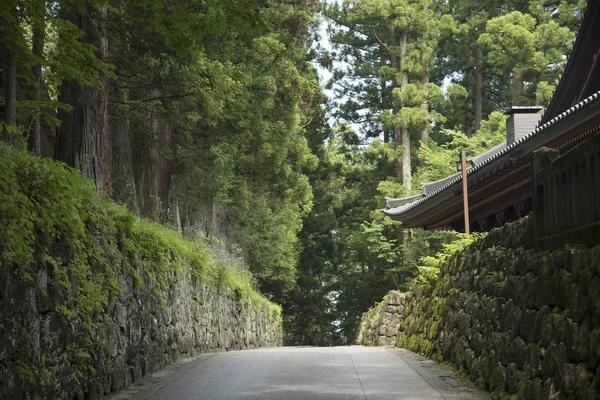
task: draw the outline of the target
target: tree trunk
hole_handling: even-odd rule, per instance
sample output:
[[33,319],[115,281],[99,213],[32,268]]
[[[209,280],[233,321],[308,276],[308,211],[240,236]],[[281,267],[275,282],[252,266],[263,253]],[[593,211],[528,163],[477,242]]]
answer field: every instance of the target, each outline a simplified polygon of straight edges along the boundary
[[[33,68],[34,82],[34,92],[35,112],[32,123],[33,127],[30,137],[30,151],[34,154],[40,156],[42,153],[42,142],[41,137],[42,133],[41,124],[41,112],[40,107],[42,88],[42,68],[41,63],[36,63]],[[33,55],[37,57],[43,57],[43,48],[45,40],[45,14],[44,3],[40,2],[37,6],[41,5],[37,12],[32,25],[33,29],[32,48]]]
[[128,105],[128,91],[114,86],[111,90],[112,97],[117,101],[110,103],[109,124],[109,128],[111,152],[111,172],[113,198],[117,201],[125,204],[133,211],[139,213],[139,208],[133,171],[131,135],[129,122],[130,112]]
[[[427,116],[425,123],[421,130],[420,139],[421,141],[425,141],[429,138],[429,134],[428,130],[429,126],[429,102],[428,104],[429,91],[428,86],[430,79],[429,62],[424,55],[426,51],[422,51],[422,55],[421,60],[423,70],[421,78],[421,83],[423,92],[425,96],[425,101],[421,104],[421,108]],[[423,4],[424,8],[424,14],[423,21],[430,21],[431,19],[429,6],[429,2],[427,1]],[[424,39],[428,38],[425,35]]]
[[[132,136],[132,154],[135,183],[136,188],[140,214],[145,217],[160,222],[162,214],[160,204],[158,197],[153,189],[156,187],[156,176],[158,176],[158,156],[156,148],[158,124],[153,112],[149,109],[149,105],[145,104],[146,111],[144,120],[140,130],[136,130]],[[152,91],[150,94],[152,98]]]
[[174,135],[167,116],[167,115],[162,114],[159,123],[159,127],[160,165],[160,176],[157,190],[160,201],[163,208],[164,215],[164,219],[168,210],[168,203],[172,179],[175,151]]
[[408,262],[413,261],[412,250],[412,246],[411,233],[410,228],[408,229],[403,229],[401,235],[402,235],[403,251],[403,260],[404,262]]
[[58,117],[62,124],[57,129],[57,136],[55,152],[55,158],[81,171],[98,185],[99,170],[97,138],[96,134],[93,108],[94,104],[94,89],[84,87],[74,81],[62,82],[59,94],[60,101],[73,106],[71,111],[59,110]]
[[519,104],[519,99],[523,86],[524,77],[522,72],[516,72],[516,70],[514,74],[513,85],[513,92],[512,105],[514,106],[518,106]]
[[[109,86],[108,77],[105,72],[101,71],[100,74],[103,89],[96,91],[95,106],[96,115],[95,116],[97,133],[98,135],[100,174],[99,180],[101,189],[106,193],[111,195],[111,155],[110,138],[108,126],[108,93],[109,95],[108,86]],[[99,19],[96,21],[92,21],[91,28],[101,28],[97,37],[98,55],[101,60],[108,61],[108,40],[102,31],[104,30],[108,16],[108,11],[107,6],[103,6],[100,11]]]
[[468,102],[465,102],[465,118],[464,122],[465,126],[465,135],[469,137],[471,136],[473,132],[471,122],[470,116],[472,111],[472,104],[470,101],[466,101]]
[[[88,177],[94,181],[99,190],[110,193],[110,139],[108,133],[108,80],[105,72],[99,71],[101,82],[101,89],[86,87],[74,81],[65,82],[61,85],[59,97],[62,102],[69,104],[74,107],[71,112],[59,111],[59,118],[63,123],[58,129],[57,136],[55,158],[64,162],[73,167],[80,170]],[[106,60],[107,55],[107,42],[101,33],[102,26],[107,14],[106,7],[99,10],[86,9],[83,14],[78,11],[69,12],[68,19],[84,30],[87,42],[94,44],[98,48],[97,55],[100,59]]]
[[[426,99],[421,105],[421,109],[423,109],[428,115],[429,111],[429,106],[427,98],[429,94],[427,85],[429,84],[429,73],[428,69],[424,65],[423,76],[422,74],[421,82]],[[421,141],[425,141],[429,138],[428,127],[428,120],[423,127],[421,131],[420,137]]]
[[[464,128],[466,136],[471,136],[473,127],[473,109],[476,102],[476,90],[472,83],[469,83],[467,88],[469,95],[468,99],[465,103],[464,112]],[[471,40],[467,37],[466,70],[465,70],[467,74],[473,74],[474,79],[476,74],[475,68],[476,69],[474,57],[474,48]]]
[[181,235],[183,232],[179,204],[179,200],[175,197],[173,200],[174,207],[173,220],[174,224],[177,228],[177,230]]
[[[391,64],[392,68],[400,74],[401,72],[401,66],[400,55],[392,52],[391,60]],[[399,126],[395,125],[392,128],[393,138],[388,138],[394,141],[395,146],[401,146],[401,138]],[[395,161],[396,178],[401,181],[402,178],[402,168],[401,159],[400,157]],[[401,107],[401,105],[399,100],[392,99],[392,112],[394,116],[398,115]],[[394,77],[392,85],[392,91],[398,87],[398,79]]]
[[[17,78],[16,55],[14,50],[6,48],[5,52],[4,83],[4,98],[5,102],[4,119],[4,123],[8,126],[16,126],[16,98]],[[2,133],[2,140],[12,145],[14,141],[14,135],[7,130],[5,128]]]
[[[4,123],[8,126],[16,126],[17,122],[16,115],[16,111],[17,71],[17,65],[16,50],[17,42],[14,35],[17,31],[17,1],[11,0],[8,4],[3,7],[7,12],[7,20],[2,21],[6,26],[7,37],[3,38],[5,43],[11,44],[3,46],[5,64],[3,65],[4,79]],[[10,144],[14,143],[14,135],[9,132],[8,129],[2,129],[0,132],[4,141]]]
[[[389,102],[387,96],[387,81],[383,75],[380,79],[381,103],[381,110],[385,110],[389,108]],[[386,66],[386,61],[384,55],[386,51],[385,47],[381,43],[379,47],[380,55],[380,68]],[[383,128],[383,143],[390,143],[390,129],[384,125]]]
[[[401,123],[400,132],[402,147],[401,163],[402,181],[403,186],[407,195],[410,194],[412,188],[411,175],[410,142],[410,136],[407,121],[403,119]],[[401,91],[405,89],[408,83],[408,72],[406,66],[407,34],[404,30],[401,35],[400,42],[400,67],[402,72]],[[401,109],[405,105],[401,104]]]
[[7,50],[6,70],[6,76],[5,83],[6,81],[5,96],[5,123],[12,126],[16,125],[16,96],[17,80],[16,55],[13,50]]
[[475,131],[479,130],[481,124],[483,112],[483,51],[480,47],[476,47],[475,74],[475,107],[474,114],[475,119],[474,124],[474,129]]
[[[167,116],[150,109],[150,105],[146,104],[145,118],[140,131],[136,132],[132,138],[133,145],[134,173],[138,201],[141,215],[152,220],[160,222],[165,221],[167,216],[169,191],[171,182],[174,142]],[[151,97],[159,97],[159,90],[154,90],[149,93]]]

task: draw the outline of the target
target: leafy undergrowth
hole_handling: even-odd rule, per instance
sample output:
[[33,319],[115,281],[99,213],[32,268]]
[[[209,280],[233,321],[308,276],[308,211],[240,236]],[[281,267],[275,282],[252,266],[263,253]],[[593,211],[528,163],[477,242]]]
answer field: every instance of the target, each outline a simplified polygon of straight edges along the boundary
[[469,235],[462,235],[456,240],[442,245],[442,250],[438,252],[435,256],[426,256],[422,257],[417,265],[419,273],[416,279],[416,283],[422,283],[433,282],[438,278],[440,270],[439,266],[456,253],[461,251],[475,241],[485,236],[485,233],[473,233]]
[[396,346],[405,348],[437,361],[442,361],[439,342],[440,338],[440,325],[442,321],[442,316],[447,307],[447,301],[453,290],[452,277],[448,274],[440,275],[440,267],[449,259],[467,251],[469,245],[486,235],[477,233],[463,236],[459,239],[448,244],[444,244],[441,251],[434,256],[422,257],[417,265],[420,274],[414,279],[412,287],[406,294],[406,300],[403,314],[404,314],[396,340]]
[[92,183],[80,173],[60,163],[38,158],[0,143],[0,226],[0,270],[15,272],[24,284],[34,284],[37,268],[45,266],[51,279],[51,285],[69,299],[60,309],[69,319],[81,318],[91,330],[95,314],[104,312],[109,300],[121,291],[120,278],[130,277],[138,291],[143,286],[152,287],[156,295],[162,298],[169,279],[190,267],[193,279],[205,286],[216,289],[226,287],[238,294],[245,307],[256,309],[269,306],[275,315],[280,316],[280,308],[263,297],[254,289],[249,273],[217,261],[208,247],[202,243],[182,239],[178,233],[158,224],[143,220],[98,192]]

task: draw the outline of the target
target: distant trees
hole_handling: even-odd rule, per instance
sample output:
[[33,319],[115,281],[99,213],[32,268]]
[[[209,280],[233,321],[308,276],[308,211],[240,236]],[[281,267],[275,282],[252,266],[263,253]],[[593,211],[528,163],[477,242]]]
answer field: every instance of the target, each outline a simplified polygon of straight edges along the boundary
[[335,126],[328,133],[326,145],[312,147],[322,162],[310,176],[315,206],[306,218],[301,238],[304,249],[300,257],[298,285],[285,305],[286,340],[291,344],[335,344],[352,340],[358,317],[390,289],[404,289],[416,272],[416,263],[420,257],[435,254],[442,244],[458,237],[452,232],[415,230],[409,236],[400,224],[383,217],[378,210],[385,204],[383,196],[402,197],[421,191],[420,183],[440,179],[455,172],[458,153],[464,149],[472,157],[505,140],[505,117],[501,111],[513,105],[546,104],[565,63],[585,1],[576,0],[544,2],[537,1],[455,0],[446,1],[424,0],[345,0],[326,3],[325,12],[329,25],[331,47],[322,47],[318,62],[332,72],[326,87],[333,90],[334,97],[329,105]]
[[474,0],[435,1],[431,0],[347,0],[329,3],[325,12],[329,18],[332,48],[321,55],[321,62],[334,70],[329,84],[338,96],[333,106],[333,114],[345,122],[360,124],[363,138],[380,137],[384,143],[392,143],[398,153],[396,176],[407,195],[413,188],[412,175],[419,166],[415,151],[430,136],[439,143],[447,139],[442,133],[444,129],[459,130],[470,136],[480,128],[482,122],[492,111],[513,105],[546,104],[566,60],[565,56],[573,40],[585,1],[575,0],[557,2]]
[[[299,252],[298,239],[302,216],[312,207],[312,192],[304,172],[317,164],[304,139],[304,127],[312,117],[314,105],[320,97],[316,76],[307,59],[312,19],[320,4],[315,0],[274,1],[192,0],[71,0],[67,1],[11,0],[0,5],[4,114],[2,127],[4,140],[23,145],[29,141],[29,149],[40,154],[41,119],[57,124],[54,157],[85,173],[101,190],[149,219],[177,225],[188,235],[218,236],[218,242],[240,244],[243,256],[264,291],[279,300],[295,283],[295,270]],[[206,210],[218,210],[221,231],[207,224]]]
[[[287,342],[334,345],[351,339],[358,316],[389,289],[406,287],[415,272],[415,258],[432,253],[454,234],[416,232],[411,243],[398,224],[380,214],[386,196],[406,196],[419,190],[420,182],[440,178],[453,171],[456,154],[463,147],[473,155],[503,140],[504,117],[499,111],[511,105],[546,104],[559,76],[575,34],[585,0],[538,1],[460,0],[346,0],[326,3],[323,9],[320,0],[7,0],[0,3],[0,50],[2,65],[1,139],[41,155],[44,129],[56,125],[55,158],[77,168],[96,183],[98,189],[147,218],[168,224],[188,235],[207,240],[252,271],[262,292],[284,304]],[[318,52],[312,40],[320,9],[329,23],[332,49]],[[337,97],[327,104],[311,62],[317,60],[333,77],[325,84]]]

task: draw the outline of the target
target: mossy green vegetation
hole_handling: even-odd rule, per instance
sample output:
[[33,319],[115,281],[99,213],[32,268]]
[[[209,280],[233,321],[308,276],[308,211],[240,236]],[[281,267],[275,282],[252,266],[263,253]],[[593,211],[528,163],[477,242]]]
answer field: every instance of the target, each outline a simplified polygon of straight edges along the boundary
[[406,295],[409,304],[413,298],[420,300],[412,302],[413,306],[404,314],[404,319],[401,323],[396,343],[397,347],[404,347],[428,357],[437,357],[442,352],[439,345],[442,314],[446,307],[447,302],[454,292],[451,276],[447,275],[440,276],[440,267],[451,258],[464,257],[470,244],[485,235],[483,234],[473,234],[469,236],[463,236],[457,240],[442,246],[442,250],[435,255],[422,257],[417,265],[420,274],[414,279],[410,292]]
[[[6,289],[3,307],[7,306],[7,299],[25,297],[25,293],[36,293],[14,312],[22,314],[12,325],[6,325],[7,318],[0,322],[5,326],[24,326],[27,334],[27,317],[31,309],[51,314],[50,324],[54,327],[68,326],[77,332],[75,340],[65,344],[59,334],[54,342],[46,344],[72,360],[69,370],[55,371],[56,362],[29,349],[31,339],[24,334],[10,352],[21,387],[46,386],[56,373],[69,375],[76,382],[96,374],[103,348],[98,337],[104,334],[102,324],[108,317],[109,309],[123,300],[123,287],[129,283],[137,294],[149,291],[165,309],[173,287],[187,273],[192,285],[223,293],[234,293],[244,311],[268,310],[269,319],[275,324],[281,324],[281,309],[255,290],[251,273],[218,261],[204,243],[184,239],[178,233],[163,226],[139,218],[122,206],[99,194],[93,184],[79,172],[59,163],[38,158],[0,142],[0,233],[0,276]],[[205,304],[201,292],[198,296],[198,304]]]
[[421,258],[417,266],[419,273],[415,281],[417,282],[424,283],[435,281],[439,275],[440,270],[439,266],[448,259],[464,249],[476,240],[485,236],[485,233],[474,233],[470,235],[462,235],[456,240],[442,245],[442,250],[437,253],[433,256],[425,256]]
[[251,285],[252,279],[247,272],[222,263],[213,258],[208,247],[202,243],[183,239],[178,233],[163,226],[137,217],[126,209],[97,192],[93,184],[79,172],[62,164],[38,158],[0,143],[0,155],[4,162],[0,166],[0,241],[5,244],[0,259],[0,268],[14,267],[24,282],[32,283],[33,266],[38,263],[45,263],[50,266],[54,282],[64,290],[73,289],[76,293],[76,312],[87,317],[106,306],[106,300],[118,292],[117,273],[126,273],[132,276],[137,285],[149,281],[153,283],[157,295],[161,295],[170,275],[180,273],[188,265],[192,268],[194,279],[226,286],[239,293],[248,304],[277,307],[260,295]]
[[470,379],[479,387],[490,392],[493,399],[598,398],[598,363],[598,323],[599,307],[593,287],[598,278],[598,261],[593,259],[599,248],[572,247],[549,251],[532,248],[531,216],[490,232],[487,236],[467,246],[462,246],[438,260],[435,256],[427,260],[430,269],[416,280],[408,293],[397,336],[397,346],[404,347],[440,362],[444,362],[454,370]]

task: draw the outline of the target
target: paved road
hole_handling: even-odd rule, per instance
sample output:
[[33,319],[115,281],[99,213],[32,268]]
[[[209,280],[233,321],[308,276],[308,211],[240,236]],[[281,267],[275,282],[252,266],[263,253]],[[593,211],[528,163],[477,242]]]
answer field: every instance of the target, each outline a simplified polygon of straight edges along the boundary
[[459,386],[448,373],[441,370],[432,363],[409,352],[355,346],[331,348],[279,348],[232,352],[207,355],[177,363],[155,374],[138,385],[115,395],[111,399],[173,399],[182,400],[245,399],[392,399],[421,400],[450,399],[482,399],[486,397]]

